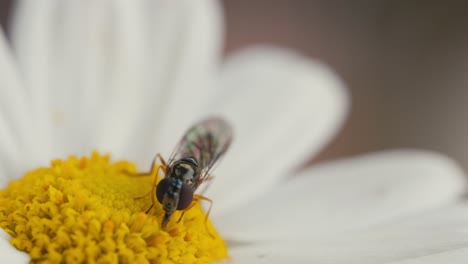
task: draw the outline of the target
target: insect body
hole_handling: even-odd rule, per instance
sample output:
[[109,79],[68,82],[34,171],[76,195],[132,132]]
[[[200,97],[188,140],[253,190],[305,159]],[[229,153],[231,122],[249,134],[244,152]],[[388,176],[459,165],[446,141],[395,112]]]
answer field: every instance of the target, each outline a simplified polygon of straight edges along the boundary
[[[216,163],[226,152],[232,140],[232,130],[229,124],[225,121],[219,118],[210,118],[198,122],[186,131],[167,163],[158,155],[162,163],[162,168],[165,173],[165,177],[158,183],[155,192],[157,200],[161,203],[165,212],[162,222],[162,228],[167,225],[173,213],[177,210],[188,210],[194,198],[212,201],[202,196],[194,194],[201,183],[211,178],[210,173]],[[155,202],[153,198],[153,204],[147,212],[152,208]]]

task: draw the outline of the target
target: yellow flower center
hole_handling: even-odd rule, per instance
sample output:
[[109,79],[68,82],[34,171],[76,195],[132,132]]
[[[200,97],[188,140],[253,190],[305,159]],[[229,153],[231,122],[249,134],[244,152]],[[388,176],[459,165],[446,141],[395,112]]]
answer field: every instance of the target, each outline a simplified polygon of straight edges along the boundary
[[144,211],[152,204],[152,194],[144,196],[151,190],[158,167],[154,169],[150,176],[132,176],[136,171],[135,165],[127,161],[109,163],[109,157],[94,153],[89,157],[78,158],[72,157],[66,160],[53,160],[50,168],[40,168],[27,173],[22,179],[10,183],[8,187],[0,192],[0,226],[12,236],[11,244],[18,249],[29,253],[33,261],[43,261],[57,263],[205,263],[227,258],[226,244],[206,218],[199,203],[187,210],[183,218],[178,222],[181,212],[175,212],[166,228],[161,228],[161,220],[164,212],[160,204],[156,202],[153,209],[146,215]]

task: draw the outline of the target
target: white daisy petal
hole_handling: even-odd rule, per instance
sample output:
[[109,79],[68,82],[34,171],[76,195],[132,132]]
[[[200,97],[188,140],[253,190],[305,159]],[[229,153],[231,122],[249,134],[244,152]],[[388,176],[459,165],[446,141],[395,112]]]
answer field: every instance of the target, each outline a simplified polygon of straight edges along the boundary
[[50,158],[52,151],[50,147],[52,142],[52,127],[46,122],[48,115],[48,108],[50,93],[48,92],[52,68],[48,59],[50,56],[51,49],[46,48],[50,46],[52,32],[52,27],[49,27],[53,18],[53,1],[48,1],[21,1],[16,2],[15,15],[12,21],[14,27],[11,31],[12,36],[13,48],[18,61],[18,67],[24,81],[25,87],[29,89],[27,92],[32,100],[29,104],[32,110],[31,127],[34,127],[34,132],[38,140],[36,149],[40,149],[43,156]]
[[207,112],[215,112],[232,122],[235,131],[233,145],[215,173],[220,176],[214,180],[208,191],[208,196],[216,201],[217,206],[216,211],[227,210],[262,193],[299,164],[309,159],[323,147],[337,131],[344,120],[348,107],[348,97],[343,85],[336,75],[323,65],[285,50],[263,47],[258,47],[241,52],[228,60],[222,71],[219,86],[223,87],[215,97]]
[[[193,94],[205,95],[210,87],[204,82],[214,69],[220,37],[218,6],[212,1],[195,2],[191,1],[46,1],[39,3],[26,1],[19,4],[13,20],[12,38],[28,85],[32,88],[36,118],[46,123],[40,131],[51,137],[44,139],[43,144],[57,146],[47,157],[86,153],[92,148],[110,151],[117,156],[138,160],[144,157],[147,166],[158,148],[153,141],[161,140],[160,129],[162,125],[172,131],[170,125],[175,120],[187,126],[184,116],[190,117],[194,107],[203,100]],[[89,139],[77,141],[76,137]]]
[[438,264],[442,263],[459,264],[465,264],[468,259],[468,246],[464,247],[465,248],[451,250],[437,253],[425,256],[414,258],[410,258],[405,260],[392,262],[388,264]]
[[[0,80],[0,146],[1,174],[9,177],[17,176],[31,160],[27,151],[21,151],[24,147],[35,148],[35,143],[32,139],[30,111],[26,96],[18,74],[16,62],[6,40],[2,30],[0,28],[0,72],[3,74]],[[8,179],[0,177],[0,186],[4,186]]]
[[8,241],[10,239],[9,235],[0,228],[0,258],[2,261],[2,263],[14,264],[19,263],[23,264],[25,263],[29,263],[30,258],[28,254],[23,252],[19,251],[12,246],[11,245]]
[[[190,26],[186,30],[186,35],[180,37],[176,42],[176,55],[173,67],[166,78],[166,86],[172,88],[167,90],[164,103],[167,105],[157,122],[160,126],[154,137],[157,144],[157,150],[164,154],[170,154],[186,129],[196,121],[205,117],[200,109],[210,99],[210,95],[214,93],[215,86],[211,83],[219,65],[218,61],[221,57],[222,24],[221,9],[217,1],[193,1],[187,0],[191,4],[186,16],[181,19]],[[148,154],[154,154],[155,149],[150,149]]]
[[[449,261],[458,256],[466,256],[466,250],[468,247],[468,202],[442,209],[437,209],[433,211],[418,215],[395,222],[378,226],[357,232],[347,233],[332,239],[320,242],[322,248],[328,247],[337,251],[342,259],[341,263],[401,263],[413,263],[413,259],[426,260],[428,261],[423,263],[454,263]],[[329,260],[334,257],[328,256]],[[436,260],[445,260],[440,262]]]
[[303,264],[316,263],[323,264],[328,262],[312,262],[313,257],[311,256],[314,251],[310,244],[282,243],[273,243],[265,245],[261,244],[259,245],[253,244],[246,245],[239,247],[235,247],[230,249],[229,253],[232,259],[232,263],[238,264],[242,263],[243,264],[279,264],[292,263]]
[[365,228],[369,226],[448,203],[460,197],[466,189],[465,176],[459,167],[451,160],[436,153],[412,151],[394,151],[360,157],[318,166],[305,172],[300,176],[286,183],[274,191],[236,210],[215,219],[226,237],[237,239],[262,240],[272,238],[283,238],[300,236],[307,237]]
[[[18,1],[13,17],[12,28],[12,39],[23,77],[33,99],[32,104],[37,136],[40,140],[44,163],[54,157],[72,154],[82,154],[90,149],[91,120],[96,114],[91,115],[96,108],[97,101],[104,101],[106,82],[102,79],[109,73],[103,70],[109,65],[108,56],[112,49],[109,28],[105,28],[106,22],[110,22],[111,9],[102,1],[30,1]],[[78,138],[85,138],[88,140],[75,140]]]
[[[127,63],[121,63],[124,71],[118,72],[116,82],[111,85],[122,87],[122,93],[116,96],[108,112],[104,114],[102,120],[106,120],[98,133],[97,142],[105,142],[104,146],[122,142],[127,143],[111,152],[136,161],[146,169],[157,151],[167,155],[171,151],[182,132],[181,127],[185,129],[194,121],[195,109],[199,107],[210,92],[209,78],[213,72],[216,62],[220,45],[219,11],[214,1],[195,2],[191,1],[145,1],[139,10],[135,10],[134,2],[122,1],[119,8],[122,18],[122,38],[130,38],[128,45],[123,49],[129,52],[139,52],[138,61],[146,64],[130,66],[136,78],[122,80],[122,76],[131,69]],[[129,98],[128,87],[136,87],[140,86],[146,88],[133,97]],[[134,21],[141,21],[140,28],[147,29],[138,35],[134,35]],[[123,123],[126,127],[118,133],[115,128],[121,129]]]
[[465,263],[468,256],[468,203],[466,203],[413,216],[396,222],[388,223],[357,231],[340,233],[333,236],[320,234],[311,235],[306,239],[284,240],[254,244],[234,245],[230,253],[238,263],[270,263],[263,260],[281,260],[272,263],[280,263],[284,260],[292,258],[294,263],[332,263],[336,264],[387,263],[397,264],[410,263]]

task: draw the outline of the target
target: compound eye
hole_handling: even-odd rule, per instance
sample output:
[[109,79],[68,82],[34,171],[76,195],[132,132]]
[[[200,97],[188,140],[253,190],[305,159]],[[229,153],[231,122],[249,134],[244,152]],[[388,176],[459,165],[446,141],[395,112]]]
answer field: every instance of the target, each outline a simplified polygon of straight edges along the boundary
[[180,192],[179,200],[177,208],[177,210],[182,210],[187,208],[191,203],[193,199],[194,194],[192,189],[189,185],[185,184],[183,184],[181,189]]
[[169,190],[170,187],[174,179],[170,178],[163,178],[159,183],[156,190],[156,194],[158,201],[162,204],[164,196]]

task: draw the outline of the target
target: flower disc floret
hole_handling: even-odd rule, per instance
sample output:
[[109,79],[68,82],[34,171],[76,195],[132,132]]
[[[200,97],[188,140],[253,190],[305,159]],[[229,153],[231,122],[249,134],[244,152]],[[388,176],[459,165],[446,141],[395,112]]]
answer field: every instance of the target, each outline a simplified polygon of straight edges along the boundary
[[71,157],[65,160],[53,160],[49,168],[39,168],[25,174],[21,179],[11,182],[8,187],[0,192],[0,227],[12,236],[10,243],[19,250],[29,253],[32,261],[42,261],[56,263],[205,263],[227,258],[227,247],[210,222],[205,220],[205,215],[199,203],[186,212],[179,223],[180,212],[176,213],[167,227],[162,229],[160,225],[163,212],[160,204],[156,203],[148,215],[144,211],[152,204],[151,189],[158,169],[157,165],[149,176],[136,176],[136,166],[128,161],[110,162],[110,157],[95,152],[89,157]]

